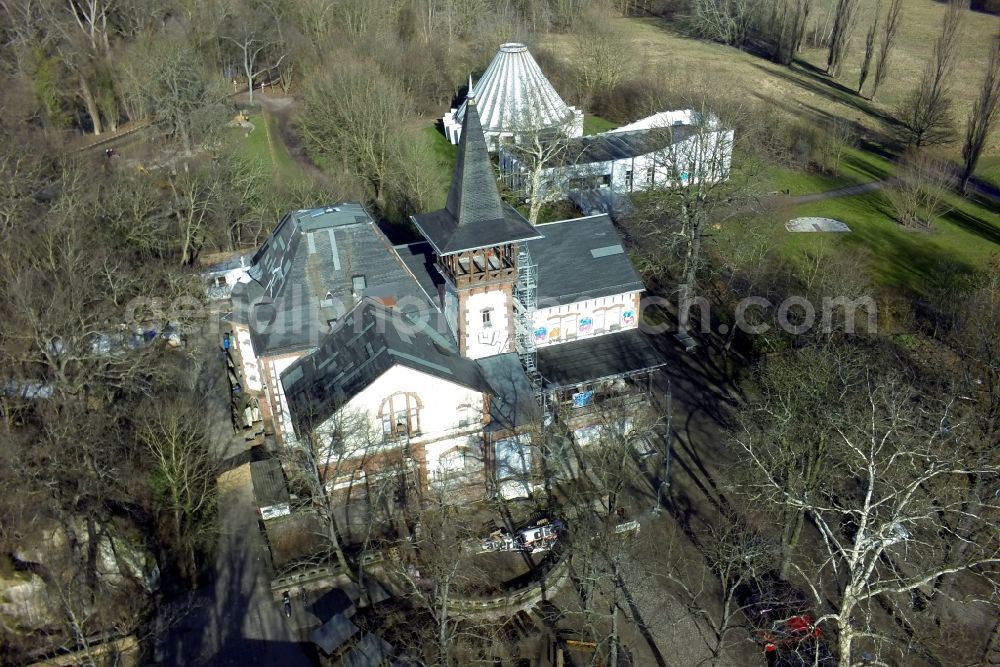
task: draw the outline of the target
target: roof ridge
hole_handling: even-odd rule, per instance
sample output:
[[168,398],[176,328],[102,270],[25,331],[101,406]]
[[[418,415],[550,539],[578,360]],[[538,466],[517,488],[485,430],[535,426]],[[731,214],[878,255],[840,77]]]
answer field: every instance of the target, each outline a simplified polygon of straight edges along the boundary
[[463,120],[462,134],[458,149],[456,162],[445,208],[454,218],[457,225],[478,224],[502,219],[502,202],[496,182],[476,104],[475,97],[468,97],[468,112]]

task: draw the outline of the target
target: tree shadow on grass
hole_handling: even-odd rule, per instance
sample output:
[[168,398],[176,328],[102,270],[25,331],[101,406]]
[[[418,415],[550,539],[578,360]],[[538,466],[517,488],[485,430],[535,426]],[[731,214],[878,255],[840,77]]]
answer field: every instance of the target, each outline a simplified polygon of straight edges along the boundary
[[[997,245],[1000,251],[1000,227],[980,217],[960,208],[954,208],[944,216],[943,220],[951,223],[960,228],[985,240]],[[971,202],[984,208],[992,208],[991,204],[979,198],[972,198]]]
[[[907,229],[893,223],[886,224],[859,225],[854,228],[851,234],[845,235],[845,239],[849,244],[868,250],[876,260],[876,269],[883,281],[890,285],[910,292],[916,295],[926,295],[933,291],[935,283],[939,281],[943,270],[952,275],[974,273],[974,267],[965,261],[957,259],[938,244],[934,233]],[[890,205],[882,198],[872,200],[872,215],[885,216],[889,221],[894,220],[895,214]]]
[[796,61],[787,69],[771,69],[755,63],[755,66],[771,75],[781,78],[809,92],[831,101],[851,107],[869,116],[880,120],[891,128],[899,127],[899,120],[875,106],[872,102],[858,95],[855,91],[828,77],[823,71],[808,63],[801,61]]

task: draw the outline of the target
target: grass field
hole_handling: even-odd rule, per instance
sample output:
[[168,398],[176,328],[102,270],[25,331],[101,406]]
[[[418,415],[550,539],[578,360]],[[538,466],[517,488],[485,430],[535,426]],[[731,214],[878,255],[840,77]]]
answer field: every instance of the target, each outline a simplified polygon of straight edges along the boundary
[[249,121],[255,127],[245,138],[243,129],[233,128],[228,130],[235,144],[245,155],[273,173],[276,182],[280,183],[303,176],[302,171],[291,155],[287,147],[281,138],[274,118],[265,111],[250,114]]
[[[613,23],[627,44],[623,51],[633,54],[628,66],[631,73],[653,73],[677,91],[706,92],[713,95],[725,90],[735,99],[757,100],[767,104],[773,112],[801,118],[819,120],[833,118],[856,120],[873,130],[886,131],[884,119],[916,84],[940,26],[945,6],[933,0],[905,0],[898,45],[893,55],[889,74],[875,104],[854,95],[863,52],[863,41],[876,0],[863,0],[864,13],[854,33],[849,56],[838,81],[832,81],[824,75],[826,50],[805,48],[794,68],[780,66],[758,56],[718,44],[684,37],[668,22],[658,19],[616,19]],[[990,39],[997,33],[1000,17],[969,12],[962,27],[960,58],[954,78],[953,90],[955,118],[962,126],[979,86],[987,58]],[[550,35],[544,45],[562,60],[575,60],[576,39],[568,35]],[[995,137],[989,149],[991,153],[1000,150],[1000,137]]]
[[[656,19],[621,19],[614,22],[627,45],[623,50],[634,55],[629,65],[632,74],[651,73],[679,93],[685,91],[695,98],[726,92],[732,99],[762,102],[770,113],[817,124],[835,118],[856,122],[877,134],[888,135],[894,109],[916,85],[941,25],[945,5],[933,0],[905,0],[899,40],[889,74],[874,104],[855,95],[865,35],[877,0],[863,0],[864,13],[854,33],[850,55],[837,82],[824,75],[826,50],[806,48],[793,68],[782,67],[760,57],[725,46],[684,37],[667,22]],[[812,202],[779,210],[768,220],[746,221],[767,232],[767,238],[791,261],[799,261],[814,244],[850,247],[869,259],[874,280],[879,284],[923,294],[932,289],[943,264],[968,272],[1000,255],[1000,216],[995,205],[953,197],[954,209],[926,233],[900,228],[883,193],[873,192],[862,195]],[[816,173],[774,166],[762,173],[757,187],[762,194],[781,193],[804,195],[887,178],[894,174],[894,162],[870,150],[851,149],[832,173]],[[961,29],[960,58],[953,81],[954,115],[960,131],[979,88],[991,40],[1000,25],[1000,18],[969,12]],[[789,218],[807,215],[830,217],[846,222],[855,231],[845,235],[789,234],[783,228]],[[1000,134],[996,132],[976,175],[1000,186]],[[556,56],[570,62],[575,56],[573,38],[555,36],[546,43]],[[723,243],[748,243],[738,220],[723,228]],[[961,146],[955,144],[941,148],[942,156],[958,161]]]
[[857,148],[851,148],[846,150],[836,168],[829,172],[807,171],[800,169],[776,166],[767,168],[760,176],[757,186],[758,193],[763,195],[783,193],[794,196],[824,192],[847,186],[866,183],[887,178],[893,173],[894,165],[888,159],[873,152]]
[[431,210],[443,207],[447,196],[447,191],[450,184],[457,154],[457,146],[452,145],[436,126],[430,126],[420,130],[420,135],[424,140],[428,149],[435,156],[440,174],[440,181],[443,185],[443,189],[436,202],[432,202]]
[[589,115],[585,114],[584,118],[583,131],[584,135],[589,135],[602,133],[616,128],[617,124],[595,115]]
[[[769,245],[778,248],[784,257],[795,264],[821,244],[858,250],[872,268],[874,281],[880,285],[919,294],[926,294],[935,288],[943,267],[960,272],[970,272],[981,268],[992,260],[1000,259],[1000,213],[982,202],[954,197],[950,200],[953,208],[928,231],[915,231],[902,228],[895,220],[892,209],[883,193],[877,191],[855,196],[830,199],[781,208],[760,219],[747,221],[757,232],[766,234]],[[801,216],[827,217],[846,222],[853,232],[846,234],[789,233],[783,228],[786,220]],[[722,246],[743,242],[744,233],[739,220],[722,228]]]

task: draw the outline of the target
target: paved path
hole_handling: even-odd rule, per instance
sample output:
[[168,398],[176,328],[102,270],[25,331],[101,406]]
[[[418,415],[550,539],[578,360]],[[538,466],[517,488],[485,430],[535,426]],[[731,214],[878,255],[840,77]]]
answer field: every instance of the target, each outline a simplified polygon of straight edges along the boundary
[[785,202],[792,205],[796,205],[836,198],[854,196],[863,194],[881,189],[887,185],[888,181],[874,181],[866,183],[843,187],[823,192],[796,196],[788,196],[784,197]]
[[[220,531],[214,567],[207,584],[195,592],[190,600],[172,600],[160,613],[154,659],[156,664],[186,666],[219,665],[262,666],[278,665],[294,667],[318,664],[311,646],[299,642],[293,624],[285,618],[278,602],[272,598],[264,541],[258,526],[249,474],[220,496],[218,510]],[[216,455],[221,460],[247,447],[241,435],[233,435],[228,412],[228,386],[224,373],[224,363],[216,351],[208,351],[196,387],[203,399]],[[211,340],[202,341],[210,350],[217,342],[214,335]]]
[[174,603],[173,608],[179,617],[157,644],[155,658],[157,664],[195,666],[200,665],[309,666],[317,664],[311,647],[298,642],[294,635],[294,629],[272,596],[264,560],[264,546],[259,532],[250,489],[249,485],[226,493],[219,501],[219,514],[224,528],[220,536],[214,576],[211,584],[197,591],[191,603]]
[[[854,196],[864,194],[882,189],[889,185],[890,180],[879,180],[870,182],[843,187],[823,192],[794,196],[782,195],[775,198],[776,202],[780,204],[796,205],[836,198]],[[970,196],[977,196],[996,206],[1000,206],[1000,189],[987,182],[974,178],[969,181],[966,192]],[[957,189],[957,174],[953,184]]]

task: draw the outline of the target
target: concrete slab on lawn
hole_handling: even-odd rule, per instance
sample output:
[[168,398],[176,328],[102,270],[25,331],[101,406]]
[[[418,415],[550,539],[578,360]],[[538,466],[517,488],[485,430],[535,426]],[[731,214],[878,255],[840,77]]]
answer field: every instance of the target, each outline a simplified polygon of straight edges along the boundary
[[825,232],[844,233],[851,232],[849,226],[842,222],[830,218],[814,217],[799,217],[788,221],[785,225],[787,231],[792,232]]

